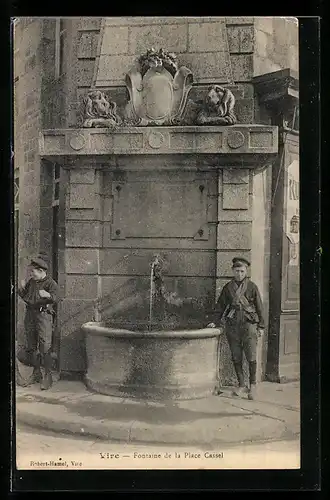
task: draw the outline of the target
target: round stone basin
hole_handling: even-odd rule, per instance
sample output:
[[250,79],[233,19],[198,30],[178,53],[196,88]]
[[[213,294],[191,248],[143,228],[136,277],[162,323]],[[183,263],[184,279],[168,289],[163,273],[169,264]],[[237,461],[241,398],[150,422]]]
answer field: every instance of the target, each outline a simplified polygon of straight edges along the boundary
[[217,371],[217,348],[220,331],[214,328],[149,331],[135,331],[108,326],[104,323],[88,322],[83,325],[82,329],[86,336],[87,370],[85,381],[89,388],[99,393],[114,396],[153,400],[183,400],[203,398],[211,395],[215,387]]

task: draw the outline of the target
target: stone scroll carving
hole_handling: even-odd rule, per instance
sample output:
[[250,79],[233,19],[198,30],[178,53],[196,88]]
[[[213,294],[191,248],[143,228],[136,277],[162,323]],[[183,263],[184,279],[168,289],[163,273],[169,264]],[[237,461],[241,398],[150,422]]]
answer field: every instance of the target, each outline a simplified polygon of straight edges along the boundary
[[179,66],[176,54],[161,49],[157,51],[152,48],[138,58],[137,63],[126,75],[126,85],[129,96],[128,102],[122,102],[122,107],[118,111],[116,102],[110,100],[104,92],[92,88],[83,100],[82,127],[103,127],[114,129],[120,126],[160,126],[183,125],[235,125],[237,121],[234,111],[235,98],[231,90],[218,85],[213,85],[209,87],[204,98],[200,101],[194,101],[187,97],[193,85],[193,74],[186,66]]
[[126,107],[126,121],[136,125],[144,126],[161,125],[172,125],[179,121],[184,111],[188,95],[193,83],[193,74],[186,66],[178,67],[177,59],[175,53],[169,53],[161,49],[157,52],[153,49],[149,50],[138,59],[138,64],[127,73],[126,78],[126,85],[131,99]]
[[122,124],[122,120],[117,113],[117,106],[115,102],[109,100],[104,93],[99,90],[91,90],[83,100],[83,108],[82,115],[83,127],[94,127],[115,128]]

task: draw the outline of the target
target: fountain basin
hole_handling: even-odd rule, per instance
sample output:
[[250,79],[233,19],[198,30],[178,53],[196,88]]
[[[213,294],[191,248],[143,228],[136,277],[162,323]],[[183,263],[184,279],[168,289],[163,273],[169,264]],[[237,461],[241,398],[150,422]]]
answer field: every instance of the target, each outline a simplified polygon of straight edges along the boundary
[[185,400],[207,397],[212,394],[216,383],[217,369],[217,349],[220,332],[217,328],[165,330],[153,331],[133,331],[129,329],[112,327],[103,323],[89,322],[81,326],[86,338],[87,370],[85,380],[87,387],[99,393],[114,396],[153,400]]

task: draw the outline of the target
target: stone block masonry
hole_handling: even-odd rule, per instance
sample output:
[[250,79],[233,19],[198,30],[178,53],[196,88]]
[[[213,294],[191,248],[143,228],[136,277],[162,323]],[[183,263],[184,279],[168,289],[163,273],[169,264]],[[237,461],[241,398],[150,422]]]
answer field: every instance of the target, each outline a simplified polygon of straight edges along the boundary
[[[231,85],[235,82],[244,84],[250,81],[253,75],[254,27],[254,18],[195,17],[181,18],[143,17],[123,18],[101,18],[82,21],[78,19],[72,21],[72,36],[67,39],[67,50],[72,46],[72,64],[68,67],[71,82],[66,90],[67,114],[67,126],[76,126],[79,120],[79,110],[82,98],[91,86],[95,85],[106,92],[121,108],[127,100],[124,78],[126,73],[135,62],[139,55],[152,46],[165,48],[178,54],[179,63],[188,67],[193,71],[195,88],[213,83]],[[238,93],[236,106],[237,116],[240,123],[253,123],[253,94],[246,96]]]
[[22,271],[32,255],[42,249],[48,253],[49,258],[51,253],[52,203],[52,192],[53,166],[48,162],[42,162],[39,155],[39,134],[44,127],[59,126],[63,123],[59,118],[64,113],[59,99],[60,88],[54,74],[55,42],[55,21],[38,18],[19,18],[15,29],[14,42],[15,51],[14,62],[15,93],[14,98],[17,102],[14,128],[15,150],[15,166],[20,172],[20,206],[19,267]]
[[255,19],[255,49],[253,59],[253,68],[254,76],[276,71],[285,68],[289,68],[295,71],[299,71],[298,46],[298,21],[296,18],[284,17],[271,17],[267,18],[261,17]]
[[[20,186],[18,251],[18,283],[25,277],[26,267],[32,255],[38,251],[43,235],[40,230],[48,226],[47,212],[40,208],[39,201],[42,195],[47,196],[47,184],[42,183],[41,174],[41,164],[38,152],[38,138],[41,122],[40,110],[41,76],[41,65],[39,47],[42,36],[42,24],[40,20],[23,18],[15,24],[14,31],[14,94],[15,108],[14,141],[15,146],[14,157],[14,169],[19,172]],[[23,321],[24,307],[19,307],[16,334],[19,341],[23,339]]]
[[[63,119],[70,128],[76,126],[79,120],[79,109],[82,97],[93,84],[109,93],[120,107],[127,99],[124,79],[125,75],[140,54],[152,46],[161,47],[176,52],[181,65],[186,65],[193,71],[195,87],[216,83],[228,86],[234,84],[248,84],[253,76],[285,67],[298,68],[298,33],[297,24],[294,18],[212,17],[121,17],[115,18],[75,18],[65,21],[67,32],[64,51],[67,55],[66,72],[62,90],[53,86],[54,104],[53,119],[59,115],[58,109],[64,106]],[[237,95],[236,110],[239,123],[252,123],[254,119],[253,94],[246,96]],[[52,92],[49,86],[48,93]]]
[[120,18],[115,22],[116,27],[108,17],[104,23],[101,33],[100,58],[97,64],[94,82],[96,86],[119,86],[124,84],[124,77],[128,67],[134,62],[134,56],[139,55],[151,47],[163,47],[178,54],[180,63],[187,66],[193,71],[195,83],[225,83],[249,81],[253,74],[251,54],[254,50],[254,35],[253,18],[245,18],[241,23],[233,18],[174,18],[171,22],[164,18],[156,18],[140,20],[133,18],[130,26],[125,18]]
[[92,168],[66,170],[67,182],[64,203],[65,230],[64,249],[64,261],[61,270],[61,281],[63,282],[62,297],[59,310],[59,325],[61,332],[61,349],[60,370],[64,372],[69,371],[83,372],[86,366],[84,346],[84,338],[80,330],[82,323],[93,320],[95,302],[99,294],[98,290],[99,284],[99,250],[101,243],[100,211],[101,206],[99,173]]
[[14,97],[18,104],[16,109],[14,129],[15,152],[14,161],[15,168],[19,170],[21,196],[20,198],[19,235],[19,266],[20,274],[19,278],[23,278],[25,266],[28,262],[32,254],[38,251],[40,243],[39,235],[40,223],[46,224],[40,220],[40,206],[36,202],[40,197],[42,187],[42,193],[47,194],[46,184],[41,181],[40,164],[40,159],[38,155],[38,137],[41,126],[40,106],[41,80],[41,65],[39,47],[42,36],[42,24],[40,20],[36,19],[28,23],[22,19],[15,27],[14,51],[14,76],[15,80]]

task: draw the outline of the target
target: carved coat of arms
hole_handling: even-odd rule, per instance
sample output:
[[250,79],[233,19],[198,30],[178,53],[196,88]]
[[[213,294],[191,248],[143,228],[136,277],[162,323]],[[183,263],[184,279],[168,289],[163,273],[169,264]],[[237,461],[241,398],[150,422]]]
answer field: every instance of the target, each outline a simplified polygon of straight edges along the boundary
[[184,111],[188,95],[193,83],[193,76],[191,71],[184,66],[178,68],[177,62],[175,54],[166,52],[161,48],[157,53],[153,48],[139,58],[137,67],[131,69],[126,76],[126,84],[130,97],[130,101],[126,108],[126,116],[128,120],[137,125],[143,126],[152,125],[169,125],[174,124],[179,121]]
[[94,88],[90,90],[84,99],[81,117],[83,127],[104,127],[112,129],[122,126],[157,126],[182,125],[234,125],[237,121],[234,111],[235,98],[231,90],[218,85],[212,85],[207,91],[203,101],[198,103],[188,99],[188,95],[193,85],[193,74],[186,66],[179,67],[176,54],[161,49],[157,51],[151,49],[137,59],[137,64],[126,75],[126,85],[129,95],[129,100],[124,109],[118,110],[116,102],[112,101],[103,91]]

